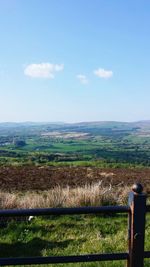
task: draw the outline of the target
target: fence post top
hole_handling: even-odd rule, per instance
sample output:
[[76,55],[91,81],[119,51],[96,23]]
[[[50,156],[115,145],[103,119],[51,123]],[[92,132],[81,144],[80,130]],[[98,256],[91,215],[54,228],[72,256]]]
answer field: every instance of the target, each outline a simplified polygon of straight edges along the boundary
[[135,183],[132,187],[132,191],[137,194],[141,194],[143,191],[143,186],[139,183]]

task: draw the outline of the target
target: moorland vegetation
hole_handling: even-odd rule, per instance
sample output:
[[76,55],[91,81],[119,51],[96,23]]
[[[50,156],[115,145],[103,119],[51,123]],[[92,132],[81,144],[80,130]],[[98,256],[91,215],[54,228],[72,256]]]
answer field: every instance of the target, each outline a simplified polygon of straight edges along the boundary
[[[149,195],[150,189],[149,185],[150,175],[150,121],[142,121],[133,123],[109,122],[80,123],[76,124],[42,124],[32,123],[18,124],[8,123],[0,124],[0,209],[27,208],[56,207],[67,207],[82,206],[127,204],[128,194],[131,189],[131,185],[136,181],[141,181]],[[77,215],[75,216],[57,216],[35,217],[31,220],[19,218],[21,221],[1,219],[0,243],[1,247],[0,254],[1,257],[19,256],[32,256],[65,255],[107,252],[117,252],[126,251],[127,247],[127,215],[112,216]],[[106,263],[93,263],[69,264],[68,267],[75,266],[81,267],[85,266],[89,267],[100,266],[125,266],[124,262],[108,262]],[[145,249],[150,250],[150,231],[149,216],[147,216]],[[144,266],[149,266],[148,260]]]

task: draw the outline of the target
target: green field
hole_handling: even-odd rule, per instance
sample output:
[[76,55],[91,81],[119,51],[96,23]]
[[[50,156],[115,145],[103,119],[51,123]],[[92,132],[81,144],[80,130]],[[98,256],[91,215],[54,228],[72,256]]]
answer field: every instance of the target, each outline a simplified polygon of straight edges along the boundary
[[3,165],[44,165],[51,165],[58,166],[56,165],[89,166],[106,166],[107,164],[113,167],[123,164],[126,166],[150,166],[150,121],[146,122],[130,123],[109,122],[70,124],[13,124],[0,124],[0,164]]

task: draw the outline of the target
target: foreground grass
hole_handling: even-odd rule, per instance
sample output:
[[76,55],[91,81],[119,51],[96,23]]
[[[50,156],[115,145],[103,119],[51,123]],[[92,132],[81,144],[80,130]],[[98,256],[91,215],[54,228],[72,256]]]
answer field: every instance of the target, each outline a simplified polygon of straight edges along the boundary
[[[0,220],[0,257],[24,257],[47,256],[59,256],[76,255],[87,254],[102,253],[125,252],[128,250],[127,230],[128,224],[128,220],[127,215],[123,214],[115,215],[109,214],[111,215],[83,215],[61,216],[52,216],[34,217],[30,222],[27,218],[20,221],[15,220],[5,221]],[[121,267],[126,266],[126,261],[114,261],[112,262],[77,263],[71,264],[67,264],[45,265],[43,266],[82,267],[86,266],[89,267],[96,267],[100,266],[105,267]],[[150,214],[147,214],[146,221],[145,250],[150,250]],[[150,260],[145,260],[145,267],[150,266]]]
[[[17,222],[13,221],[8,223],[6,227],[1,228],[0,235],[0,257],[16,257],[39,256],[52,256],[85,254],[96,253],[102,253],[106,252],[110,253],[127,251],[127,216],[119,216],[111,217],[105,216],[76,215],[72,216],[54,216],[35,218],[30,222]],[[91,266],[124,266],[124,262],[112,262],[110,263],[88,263],[54,265],[57,266]]]
[[[4,226],[1,226],[0,237],[0,257],[17,257],[50,256],[73,255],[79,255],[83,254],[123,252],[127,251],[127,215],[110,216],[77,215],[72,216],[55,216],[35,217],[31,222],[27,221],[21,222],[11,221]],[[90,267],[96,267],[100,266],[104,267],[108,267],[112,266],[117,267],[127,266],[125,261],[113,262],[107,262],[81,263],[67,264],[45,265],[46,266],[56,266],[81,267],[85,266]],[[147,216],[145,250],[150,250],[150,216]],[[144,266],[150,266],[150,261],[146,260]]]
[[[125,252],[128,250],[127,230],[128,220],[127,215],[125,214],[105,216],[107,215],[100,215],[83,215],[61,216],[52,216],[34,217],[30,222],[27,218],[20,221],[14,220],[7,221],[1,219],[0,224],[0,257],[23,257],[46,256],[61,256],[102,253]],[[26,203],[26,207],[34,207],[35,202],[41,208],[42,199],[49,195],[53,200],[51,203],[48,197],[48,202],[43,202],[44,205],[55,204],[55,206],[63,206],[65,198],[65,204],[77,206],[88,205],[105,205],[126,204],[127,193],[128,189],[123,191],[125,194],[122,195],[122,191],[116,188],[102,188],[99,183],[94,185],[72,189],[66,188],[67,189],[56,188],[59,190],[50,191],[49,194],[43,195],[39,198],[39,195],[30,194],[21,196],[20,203],[18,206],[18,195],[16,200],[16,195],[5,193],[2,194],[1,198],[1,206],[5,208],[24,207],[23,203]],[[90,267],[96,267],[100,266],[104,267],[108,267],[112,266],[117,267],[127,266],[125,261],[115,261],[113,262],[105,262],[83,263],[66,264],[46,265],[44,266],[81,267],[85,266]],[[148,214],[146,219],[145,250],[150,250],[150,214]],[[150,260],[145,260],[145,267],[150,266]]]

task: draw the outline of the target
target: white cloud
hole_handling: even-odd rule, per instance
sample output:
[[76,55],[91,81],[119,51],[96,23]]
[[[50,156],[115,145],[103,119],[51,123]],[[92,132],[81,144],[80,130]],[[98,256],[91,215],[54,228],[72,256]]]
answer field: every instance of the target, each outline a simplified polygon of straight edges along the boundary
[[24,71],[24,74],[33,78],[44,78],[53,79],[55,77],[55,73],[63,70],[64,69],[64,65],[62,64],[43,63],[38,63],[40,64],[31,64],[27,66],[26,67]]
[[86,76],[81,74],[79,74],[78,73],[77,78],[82,84],[88,84],[88,80]]
[[113,71],[109,70],[105,70],[105,69],[100,68],[94,71],[94,73],[95,75],[101,78],[107,79],[112,77],[113,75]]

